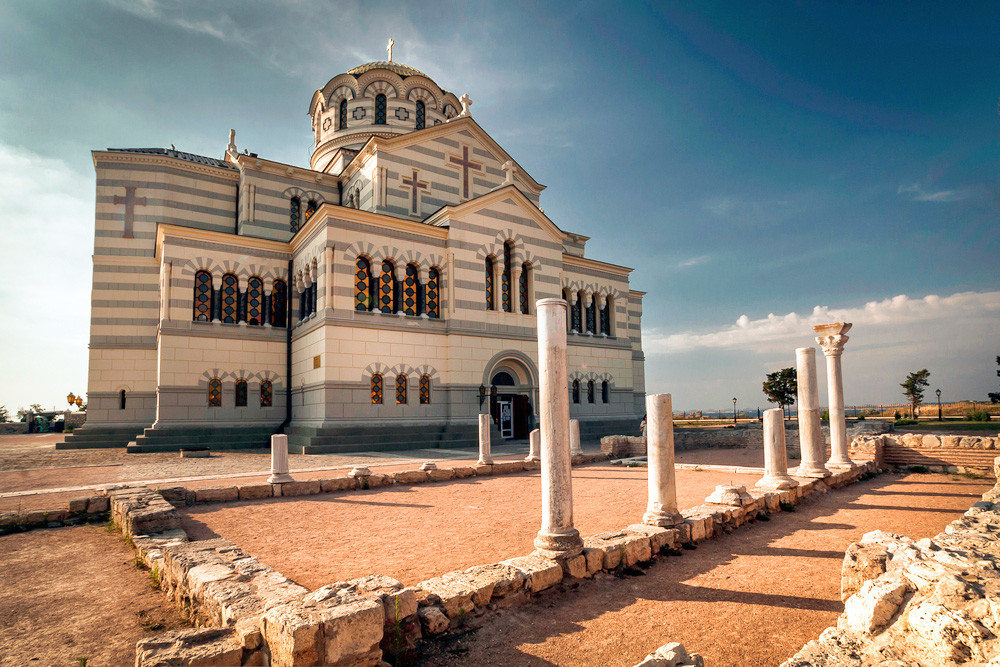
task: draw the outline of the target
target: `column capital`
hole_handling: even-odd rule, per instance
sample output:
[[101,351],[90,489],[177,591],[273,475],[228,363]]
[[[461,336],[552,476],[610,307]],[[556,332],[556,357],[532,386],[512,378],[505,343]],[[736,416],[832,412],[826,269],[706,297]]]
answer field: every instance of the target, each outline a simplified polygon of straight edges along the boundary
[[836,335],[819,336],[814,340],[822,347],[824,355],[828,357],[838,357],[842,355],[845,346],[849,339],[847,335],[834,334]]

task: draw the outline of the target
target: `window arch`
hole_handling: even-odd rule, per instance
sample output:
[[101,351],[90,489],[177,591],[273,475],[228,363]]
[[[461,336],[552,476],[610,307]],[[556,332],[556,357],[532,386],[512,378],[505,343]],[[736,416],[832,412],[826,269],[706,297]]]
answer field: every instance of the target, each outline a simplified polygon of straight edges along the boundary
[[371,400],[372,404],[383,404],[383,378],[381,374],[377,373],[371,376]]
[[414,264],[407,264],[405,268],[405,273],[404,284],[402,292],[402,306],[404,314],[412,316],[421,314],[419,294],[420,288],[418,269]]
[[222,397],[222,384],[220,379],[216,378],[212,378],[209,382],[208,389],[208,403],[209,407],[221,407]]
[[126,407],[126,390],[122,389],[119,393],[119,409],[123,411]]
[[340,101],[339,107],[338,130],[342,130],[347,128],[347,100],[346,98]]
[[295,234],[299,228],[301,220],[301,200],[297,197],[292,197],[290,201],[290,231]]
[[374,305],[373,296],[371,266],[369,260],[363,256],[359,256],[356,261],[355,290],[355,310],[360,311],[372,311]]
[[420,404],[430,404],[430,378],[427,374],[420,376],[419,383],[419,400]]
[[581,293],[581,299],[586,301],[585,306],[586,327],[586,331],[592,334],[596,333],[596,315],[595,311],[596,307],[596,295],[592,295],[589,299]]
[[395,275],[395,268],[392,260],[383,260],[379,284],[379,308],[382,313],[389,314],[394,313],[396,309],[395,297],[397,290]]
[[248,325],[259,326],[263,325],[263,282],[260,278],[255,276],[248,279],[248,284],[246,298],[247,305],[246,310],[246,320]]
[[595,403],[595,384],[593,380],[589,380],[587,383],[587,397],[588,403],[592,404]]
[[[571,323],[570,327],[572,332],[577,333],[582,332],[582,316],[581,312],[582,302],[582,294],[576,294],[577,298],[574,303],[571,303],[570,311],[571,317]],[[573,294],[572,291],[569,295],[571,302]]]
[[429,318],[440,318],[440,275],[437,267],[432,267],[428,272],[428,278],[425,293],[425,302],[426,312]]
[[494,277],[494,258],[491,256],[487,256],[485,262],[486,278],[486,288],[485,292],[486,300],[486,310],[495,310]]
[[375,101],[375,117],[374,124],[386,124],[387,106],[387,102],[385,94],[376,94]]
[[604,307],[600,309],[600,333],[606,335],[610,335],[611,328],[610,325],[610,317],[611,297],[609,296],[604,299]]
[[195,273],[194,296],[194,308],[193,321],[210,322],[212,318],[212,296],[213,292],[212,283],[212,277],[209,272],[202,270]]
[[286,325],[287,313],[287,288],[285,282],[281,280],[275,280],[272,286],[270,309],[270,325],[277,327],[283,327]]
[[530,296],[529,289],[529,284],[530,264],[526,262],[522,264],[521,271],[519,278],[519,292],[520,312],[523,314],[529,314],[530,310],[529,303]]
[[421,100],[416,101],[416,113],[415,130],[424,129],[426,122],[426,110],[425,103]]
[[260,407],[271,407],[273,399],[273,387],[270,380],[263,380],[260,385]]
[[407,404],[407,377],[403,373],[396,376],[396,404]]
[[239,318],[238,308],[239,296],[238,279],[234,274],[228,273],[222,277],[222,296],[221,319],[223,323],[227,323],[234,324],[238,322]]
[[572,382],[572,401],[575,405],[580,403],[580,385],[579,380],[575,379]]
[[508,241],[504,243],[504,259],[501,290],[502,298],[502,308],[504,312],[512,312],[512,242]]
[[609,382],[605,380],[606,381],[602,381],[601,390],[602,398],[602,402],[606,404],[609,403]]
[[318,207],[316,200],[309,200],[305,211],[304,220],[307,222],[312,216],[315,212]]
[[248,392],[247,380],[241,378],[235,382],[235,407],[243,407],[247,406]]

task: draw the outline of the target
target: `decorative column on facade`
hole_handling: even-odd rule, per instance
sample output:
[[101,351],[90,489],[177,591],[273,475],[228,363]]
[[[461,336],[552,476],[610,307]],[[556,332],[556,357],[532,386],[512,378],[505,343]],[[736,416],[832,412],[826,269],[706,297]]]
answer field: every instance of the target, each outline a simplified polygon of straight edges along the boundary
[[316,310],[317,314],[321,314],[327,307],[328,301],[328,291],[330,280],[328,259],[327,254],[328,248],[323,248],[319,257],[316,261],[316,267],[317,297]]
[[171,319],[170,303],[171,301],[171,286],[172,262],[164,261],[161,266],[161,308],[160,317],[161,321],[166,321]]
[[852,327],[852,323],[839,323],[813,326],[814,332],[818,334],[816,341],[822,348],[826,358],[831,446],[831,456],[826,465],[836,467],[850,467],[854,465],[850,459],[846,431],[846,420],[843,393],[841,358],[844,347],[849,338],[846,334]]
[[237,278],[237,313],[236,320],[240,326],[247,326],[247,313],[248,291],[248,277],[240,274]]
[[[304,319],[305,309],[305,300],[304,302],[306,292],[304,279],[301,271],[295,276],[295,288],[298,295],[298,321],[300,322]],[[292,308],[291,299],[289,303],[289,308]]]
[[826,469],[823,462],[825,457],[825,443],[820,424],[815,356],[815,347],[796,348],[798,418],[801,458],[798,475],[808,477],[826,477],[832,474]]
[[303,319],[308,319],[312,310],[312,293],[313,277],[311,274],[308,262],[306,266],[303,270],[303,290],[304,306]]
[[521,314],[520,304],[520,278],[522,270],[521,263],[512,258],[513,264],[511,272],[511,283],[510,287],[511,293],[511,313]]
[[[577,329],[573,327],[572,316],[572,308],[576,307],[579,301],[579,293],[575,290],[570,290],[570,295],[569,306],[567,315],[569,319],[569,323],[568,328],[570,333],[580,333]],[[581,325],[583,320],[581,316]]]
[[492,268],[493,270],[493,307],[496,312],[503,312],[503,306],[502,278],[503,270],[503,256],[501,252],[500,257],[495,257]]
[[606,338],[609,334],[603,330],[602,325],[603,318],[601,313],[607,308],[607,296],[602,292],[596,293],[595,306],[596,334]]
[[787,474],[787,454],[784,424],[784,409],[779,407],[766,410],[763,414],[763,429],[765,465],[765,476],[756,483],[756,487],[771,490],[785,490],[798,486],[798,482]]
[[[583,299],[580,308],[582,329],[585,334],[590,336],[594,335],[594,331],[591,331],[589,322],[587,316],[587,309],[593,309],[594,303],[592,290],[584,290]],[[597,313],[594,311],[594,323],[596,324]],[[596,326],[593,328],[596,330]]]
[[647,430],[648,486],[648,500],[647,509],[642,520],[643,524],[661,527],[672,527],[683,522],[683,516],[679,513],[677,504],[672,413],[672,399],[670,394],[659,394],[646,396]]
[[[427,302],[426,295],[429,270],[426,266],[416,265],[416,276],[418,283],[418,294],[419,316],[424,319],[428,319],[427,310]],[[440,285],[439,287],[439,295],[440,293]]]
[[582,553],[583,543],[578,531],[573,526],[571,463],[569,440],[569,402],[566,390],[568,378],[566,354],[566,301],[555,297],[536,301],[536,312],[540,381],[539,421],[541,436],[542,525],[534,541],[538,554],[547,558],[569,558]]
[[265,277],[262,281],[262,287],[263,291],[262,298],[261,315],[264,328],[271,328],[271,298],[270,296],[273,289],[273,279],[270,277]]
[[393,273],[397,289],[394,290],[393,298],[394,302],[395,314],[401,318],[405,317],[405,313],[402,296],[405,283],[405,272],[406,264],[403,262],[397,262],[393,261]]

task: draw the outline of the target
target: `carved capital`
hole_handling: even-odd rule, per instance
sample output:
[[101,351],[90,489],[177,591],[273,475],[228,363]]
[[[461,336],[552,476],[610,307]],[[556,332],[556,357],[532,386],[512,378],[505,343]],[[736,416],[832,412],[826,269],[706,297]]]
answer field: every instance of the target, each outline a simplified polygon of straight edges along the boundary
[[824,355],[828,357],[838,357],[842,355],[845,345],[849,339],[848,335],[837,334],[833,335],[815,337],[817,342],[822,348]]

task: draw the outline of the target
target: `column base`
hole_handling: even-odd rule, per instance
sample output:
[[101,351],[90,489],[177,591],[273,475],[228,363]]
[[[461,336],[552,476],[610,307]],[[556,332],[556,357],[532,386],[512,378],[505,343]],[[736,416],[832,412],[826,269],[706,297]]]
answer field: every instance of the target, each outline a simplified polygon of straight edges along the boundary
[[553,560],[570,558],[583,552],[583,542],[578,531],[573,527],[564,532],[556,534],[539,531],[534,541],[537,555]]
[[764,477],[755,484],[756,488],[775,491],[792,489],[800,485],[797,481],[788,475],[780,476]]
[[642,524],[652,526],[664,528],[672,528],[684,522],[684,518],[679,512],[653,511],[648,511],[643,515]]
[[285,483],[294,481],[290,474],[286,473],[272,473],[268,478],[268,483]]
[[477,465],[493,465],[494,462],[492,458],[481,458],[477,461]]
[[524,460],[524,461],[529,462],[538,462],[540,461],[540,457],[531,455],[528,455]]
[[806,467],[800,465],[796,471],[796,476],[800,477],[819,478],[825,478],[831,476],[833,473],[821,465]]
[[837,460],[831,459],[825,463],[826,467],[844,468],[848,469],[853,468],[856,464],[849,459],[841,459]]

